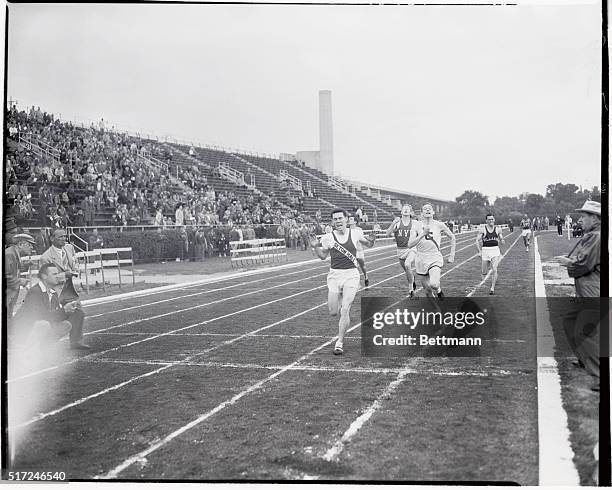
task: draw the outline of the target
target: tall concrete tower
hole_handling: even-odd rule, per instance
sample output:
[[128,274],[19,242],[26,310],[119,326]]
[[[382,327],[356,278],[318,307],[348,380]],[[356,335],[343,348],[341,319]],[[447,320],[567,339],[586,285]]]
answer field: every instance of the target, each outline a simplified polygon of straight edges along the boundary
[[319,90],[319,123],[320,137],[319,158],[320,170],[332,176],[334,172],[333,149],[333,132],[332,113],[331,90]]

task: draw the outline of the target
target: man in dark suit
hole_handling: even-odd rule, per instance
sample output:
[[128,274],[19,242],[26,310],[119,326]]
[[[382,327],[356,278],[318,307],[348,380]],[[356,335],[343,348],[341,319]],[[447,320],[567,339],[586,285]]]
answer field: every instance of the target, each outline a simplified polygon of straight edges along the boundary
[[15,323],[20,331],[30,333],[29,340],[35,339],[39,341],[48,340],[58,340],[69,332],[71,349],[80,350],[87,350],[91,348],[82,342],[84,315],[77,299],[61,305],[56,289],[63,281],[64,274],[58,271],[57,266],[49,262],[41,265],[38,273],[39,282],[28,291],[23,304],[16,314]]

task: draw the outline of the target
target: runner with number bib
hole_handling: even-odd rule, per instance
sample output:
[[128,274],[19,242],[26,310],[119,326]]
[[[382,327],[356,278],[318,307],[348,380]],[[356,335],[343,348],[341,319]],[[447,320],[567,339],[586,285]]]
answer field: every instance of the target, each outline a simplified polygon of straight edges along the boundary
[[386,237],[394,236],[397,247],[397,256],[400,264],[406,275],[410,289],[409,296],[410,298],[414,297],[416,286],[414,271],[414,264],[416,253],[415,248],[409,248],[408,245],[411,235],[414,235],[413,226],[418,227],[419,223],[412,219],[412,206],[409,204],[404,204],[401,211],[401,217],[396,217],[392,223],[386,231]]
[[436,295],[440,298],[444,297],[440,283],[441,269],[443,265],[443,257],[440,250],[441,234],[443,231],[451,240],[451,250],[448,259],[449,264],[454,262],[456,243],[455,236],[443,222],[435,220],[433,206],[428,203],[423,205],[422,210],[422,220],[416,232],[416,237],[409,240],[408,247],[416,247],[416,258],[415,260],[416,272],[420,277],[423,288],[427,296],[432,297]]

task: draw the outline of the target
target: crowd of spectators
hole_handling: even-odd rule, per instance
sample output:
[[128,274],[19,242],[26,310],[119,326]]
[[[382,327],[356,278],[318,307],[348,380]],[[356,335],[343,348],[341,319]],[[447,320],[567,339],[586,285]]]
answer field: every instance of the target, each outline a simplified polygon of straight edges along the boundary
[[[28,111],[20,111],[13,105],[7,113],[10,146],[5,165],[5,177],[7,184],[7,200],[12,213],[18,220],[32,222],[39,226],[56,228],[70,226],[78,228],[106,224],[120,227],[149,224],[160,226],[179,225],[279,225],[285,219],[305,220],[301,198],[296,198],[290,209],[284,208],[275,196],[250,195],[241,197],[232,192],[217,192],[197,166],[181,167],[175,179],[169,176],[169,169],[173,156],[168,147],[109,130],[103,120],[86,128],[62,122],[52,115],[33,107]],[[32,144],[47,150],[44,155],[33,151]]]

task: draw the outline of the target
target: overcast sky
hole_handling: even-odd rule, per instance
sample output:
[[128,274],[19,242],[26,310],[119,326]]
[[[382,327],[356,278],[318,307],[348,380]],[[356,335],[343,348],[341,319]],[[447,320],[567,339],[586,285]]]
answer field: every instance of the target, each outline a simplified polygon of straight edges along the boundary
[[560,182],[596,186],[600,179],[601,6],[596,2],[577,5],[463,6],[426,7],[404,6],[131,5],[41,5],[13,4],[9,5],[8,94],[22,106],[35,104],[43,110],[81,121],[103,118],[120,126],[207,143],[274,153],[318,149],[318,90],[332,90],[335,172],[354,179],[453,200],[465,189],[476,189],[491,197],[529,192],[544,193],[546,184]]

